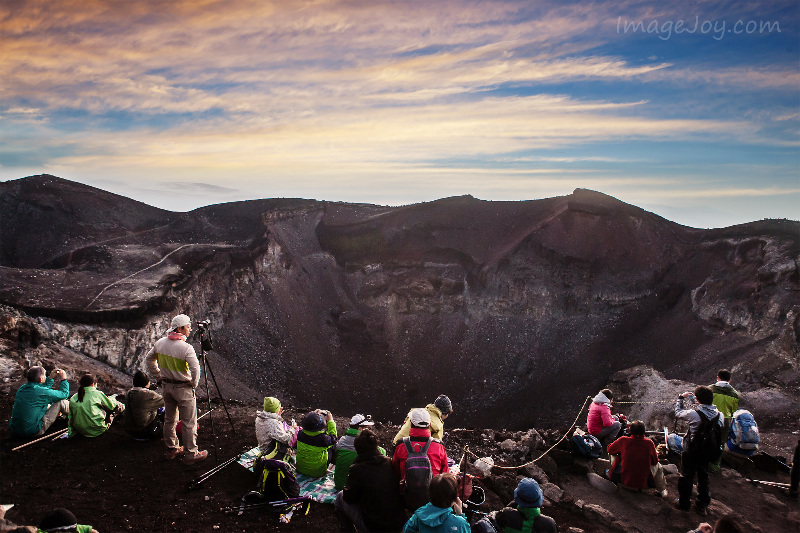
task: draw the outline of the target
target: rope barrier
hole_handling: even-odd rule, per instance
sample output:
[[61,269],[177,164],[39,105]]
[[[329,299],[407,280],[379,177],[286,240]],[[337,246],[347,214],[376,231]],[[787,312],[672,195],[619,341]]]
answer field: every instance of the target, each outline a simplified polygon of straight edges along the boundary
[[675,400],[662,400],[658,401],[612,401],[612,404],[670,404],[675,402]]
[[[556,447],[565,439],[572,429],[575,426],[583,411],[586,407],[589,401],[591,401],[591,397],[587,397],[577,415],[567,431],[559,440],[537,458],[525,464],[517,466],[499,466],[495,465],[491,468],[495,468],[509,470],[515,470],[535,463],[540,460]],[[477,459],[481,458],[468,449],[468,446],[464,446],[464,453],[468,453]]]

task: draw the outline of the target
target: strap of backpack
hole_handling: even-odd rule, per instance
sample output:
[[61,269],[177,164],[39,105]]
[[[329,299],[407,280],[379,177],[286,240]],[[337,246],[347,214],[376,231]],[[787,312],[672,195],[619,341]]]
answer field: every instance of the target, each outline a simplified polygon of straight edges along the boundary
[[403,437],[403,442],[408,454],[414,453],[414,450],[410,443],[410,437]]
[[426,443],[422,449],[421,447],[420,453],[428,455],[427,454],[428,450],[433,440],[431,437],[428,437],[428,439]]

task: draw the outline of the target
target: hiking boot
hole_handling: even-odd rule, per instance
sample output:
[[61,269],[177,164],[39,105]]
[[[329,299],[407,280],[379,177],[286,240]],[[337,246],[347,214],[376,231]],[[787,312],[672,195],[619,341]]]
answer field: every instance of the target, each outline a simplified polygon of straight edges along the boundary
[[707,507],[705,506],[696,505],[695,508],[697,513],[702,516],[706,516],[708,514]]
[[681,506],[680,504],[680,500],[679,499],[675,499],[674,502],[674,507],[683,512],[689,512],[690,510],[690,508],[686,508]]
[[184,449],[181,445],[181,447],[175,448],[170,448],[166,451],[165,456],[167,460],[172,460],[181,455],[184,453]]
[[198,452],[192,456],[187,456],[183,458],[183,463],[189,465],[199,462],[207,458],[208,454],[207,450],[203,450]]

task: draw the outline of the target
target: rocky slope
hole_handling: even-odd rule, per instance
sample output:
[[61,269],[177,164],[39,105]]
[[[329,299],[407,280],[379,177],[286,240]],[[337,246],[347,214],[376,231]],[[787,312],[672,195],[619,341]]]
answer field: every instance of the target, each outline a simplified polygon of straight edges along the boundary
[[523,202],[485,202],[467,196],[396,208],[292,199],[262,200],[215,205],[185,213],[164,212],[119,196],[50,176],[36,176],[0,184],[0,303],[29,318],[36,334],[131,373],[177,311],[212,320],[216,348],[211,357],[214,371],[236,395],[250,397],[270,393],[302,405],[325,405],[336,411],[363,404],[385,419],[401,419],[408,407],[427,403],[444,391],[456,402],[452,423],[482,427],[526,427],[561,423],[618,371],[645,363],[675,380],[710,382],[719,366],[733,367],[740,388],[753,392],[764,387],[795,399],[800,381],[800,222],[774,220],[715,230],[689,229],[597,192],[577,190],[570,196]]

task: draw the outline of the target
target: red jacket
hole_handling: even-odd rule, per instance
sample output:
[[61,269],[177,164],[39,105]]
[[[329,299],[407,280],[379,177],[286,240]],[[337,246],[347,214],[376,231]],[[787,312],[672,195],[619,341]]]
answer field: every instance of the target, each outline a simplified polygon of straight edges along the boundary
[[611,414],[610,408],[609,404],[592,402],[589,408],[587,419],[587,427],[589,434],[596,435],[600,433],[604,427],[611,426],[615,421]]
[[[440,441],[434,440],[429,447],[427,454],[431,463],[432,477],[449,472],[448,462],[446,452],[443,445]],[[403,480],[405,476],[405,462],[408,456],[408,453],[402,440],[396,446],[392,459],[392,466],[399,479]],[[411,427],[409,435],[411,439],[411,445],[414,450],[419,451],[424,445],[430,435],[431,430]]]
[[650,466],[659,463],[655,445],[652,440],[641,435],[622,436],[609,445],[607,450],[610,455],[620,454],[621,478],[622,483],[629,487],[639,489],[647,489],[651,473]]

